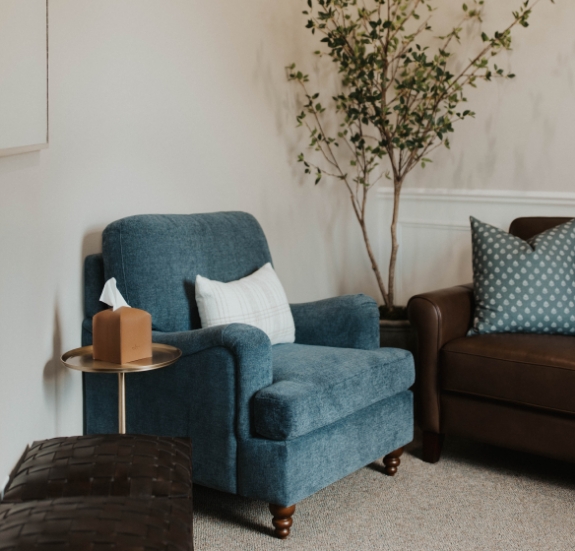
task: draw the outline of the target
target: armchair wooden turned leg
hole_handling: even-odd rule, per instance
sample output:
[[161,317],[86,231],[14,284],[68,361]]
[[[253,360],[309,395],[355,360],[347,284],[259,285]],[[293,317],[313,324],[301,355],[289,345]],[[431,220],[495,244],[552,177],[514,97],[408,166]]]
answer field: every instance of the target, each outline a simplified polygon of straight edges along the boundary
[[384,470],[385,474],[389,476],[393,476],[397,473],[397,469],[401,462],[400,457],[403,454],[404,448],[402,447],[388,454],[383,458]]
[[432,463],[437,463],[440,459],[444,437],[443,434],[436,433],[429,431],[423,431],[423,448],[422,457],[425,462]]
[[273,504],[269,504],[269,509],[273,516],[272,522],[274,526],[274,535],[280,539],[284,539],[288,537],[290,533],[290,529],[293,523],[292,516],[295,512],[296,506],[294,505],[287,507]]

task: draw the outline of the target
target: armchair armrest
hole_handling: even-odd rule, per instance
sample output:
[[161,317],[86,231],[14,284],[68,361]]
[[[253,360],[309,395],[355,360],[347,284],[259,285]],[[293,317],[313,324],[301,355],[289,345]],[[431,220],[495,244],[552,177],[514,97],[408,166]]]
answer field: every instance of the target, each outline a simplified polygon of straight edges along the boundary
[[416,369],[416,390],[417,410],[421,428],[426,431],[440,433],[440,392],[438,367],[440,350],[448,341],[465,336],[471,325],[474,307],[473,286],[469,284],[449,288],[413,296],[408,303],[408,313],[410,321],[417,334]]
[[296,328],[296,343],[325,346],[364,349],[374,349],[379,348],[379,312],[375,300],[363,294],[348,295],[307,303],[294,304],[290,305]]
[[[271,344],[268,336],[258,328],[245,324],[233,323],[228,325],[188,331],[168,333],[153,331],[152,336],[153,342],[171,345],[179,348],[182,352],[183,359],[189,359],[188,365],[193,366],[195,356],[206,350],[222,347],[232,354],[234,358],[235,369],[233,373],[227,373],[235,390],[235,396],[229,396],[230,401],[235,400],[235,407],[237,416],[235,429],[239,437],[248,437],[251,431],[250,406],[250,400],[257,391],[273,383],[271,351]],[[208,409],[211,404],[205,404]],[[199,395],[195,399],[202,399]],[[205,373],[208,378],[210,373]]]
[[[191,437],[194,444],[194,480],[206,486],[233,493],[237,492],[237,455],[238,441],[249,438],[252,434],[251,399],[256,392],[272,383],[271,343],[266,334],[255,327],[243,324],[230,324],[211,328],[169,333],[154,331],[152,337],[154,342],[172,345],[181,349],[183,356],[173,365],[149,372],[131,374],[126,388],[128,408],[127,414],[129,430],[136,433]],[[113,375],[84,373],[84,413],[86,433],[107,433],[116,431],[117,378]],[[83,322],[83,345],[91,343],[91,318]]]
[[[205,380],[201,384],[208,385],[214,383],[222,388],[226,386],[223,381],[213,381],[214,378],[227,377],[230,388],[235,388],[235,396],[229,396],[229,401],[235,401],[235,406],[237,418],[234,430],[240,436],[250,436],[250,399],[257,391],[273,383],[271,352],[271,344],[268,336],[258,328],[245,324],[232,323],[227,325],[195,330],[168,333],[157,331],[152,332],[152,341],[174,346],[182,350],[182,357],[175,365],[205,372]],[[88,317],[83,321],[82,332],[82,342],[84,346],[92,343],[92,320]],[[195,400],[201,401],[207,396],[198,391]],[[224,349],[226,353],[218,355],[217,349]],[[218,368],[213,367],[213,363],[218,363]],[[231,356],[233,362],[226,361]],[[209,409],[210,403],[204,405]]]

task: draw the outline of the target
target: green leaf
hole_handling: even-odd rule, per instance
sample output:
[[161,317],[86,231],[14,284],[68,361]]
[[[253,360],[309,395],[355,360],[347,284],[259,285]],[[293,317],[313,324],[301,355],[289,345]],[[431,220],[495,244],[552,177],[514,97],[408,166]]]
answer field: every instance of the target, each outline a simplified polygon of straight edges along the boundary
[[[333,69],[331,79],[322,80],[320,84],[337,79],[337,93],[326,95],[328,87],[319,86],[316,92],[307,90],[308,76],[297,69],[295,63],[289,66],[287,79],[303,86],[303,105],[296,121],[309,131],[308,144],[318,158],[335,165],[334,178],[368,188],[382,176],[393,179],[384,165],[376,171],[377,161],[387,155],[393,158],[402,152],[416,158],[424,168],[431,160],[424,156],[436,142],[451,147],[448,138],[454,131],[454,121],[474,116],[474,112],[463,108],[467,88],[497,77],[514,78],[514,74],[493,63],[493,57],[511,48],[511,41],[520,26],[526,26],[535,0],[516,0],[519,5],[509,22],[501,22],[502,31],[483,32],[476,25],[454,27],[437,43],[431,40],[436,34],[427,20],[421,26],[416,20],[421,9],[412,11],[414,5],[421,3],[431,12],[449,9],[428,0],[387,0],[392,7],[390,20],[379,16],[380,8],[387,7],[385,0],[366,2],[355,0],[317,0],[313,9],[313,0],[306,0],[307,6],[303,21],[322,43],[315,51],[326,70]],[[469,31],[469,38],[484,41],[472,55],[473,61],[468,72],[458,79],[459,73],[451,73],[450,68],[469,61],[456,43]],[[463,0],[464,21],[481,21],[484,0]],[[315,164],[307,163],[302,154],[298,159],[317,184],[324,175]],[[351,165],[349,179],[343,169]],[[324,93],[323,104],[319,103],[319,95]],[[322,130],[333,130],[333,137]],[[317,120],[323,114],[321,126]]]

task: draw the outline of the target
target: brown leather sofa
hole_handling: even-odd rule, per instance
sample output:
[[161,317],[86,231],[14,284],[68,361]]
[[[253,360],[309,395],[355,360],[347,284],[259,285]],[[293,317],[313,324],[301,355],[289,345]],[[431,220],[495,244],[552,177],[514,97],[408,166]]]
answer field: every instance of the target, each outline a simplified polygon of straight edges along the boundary
[[[408,305],[409,318],[416,332],[418,341],[416,356],[416,415],[423,432],[423,460],[433,463],[439,461],[444,435],[457,435],[504,447],[575,462],[575,337],[555,335],[492,334],[467,337],[474,311],[473,285],[462,285],[413,296]],[[571,218],[518,218],[511,224],[510,233],[525,239],[564,222]]]

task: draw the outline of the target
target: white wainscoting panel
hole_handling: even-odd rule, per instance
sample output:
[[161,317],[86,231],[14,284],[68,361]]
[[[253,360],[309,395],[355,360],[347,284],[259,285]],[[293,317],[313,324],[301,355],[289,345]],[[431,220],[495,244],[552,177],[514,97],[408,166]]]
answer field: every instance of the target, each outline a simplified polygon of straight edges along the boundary
[[[524,216],[575,216],[575,193],[493,191],[483,190],[464,191],[460,190],[446,190],[406,189],[402,194],[398,228],[399,251],[397,265],[396,304],[405,304],[411,295],[472,281],[469,216],[473,216],[485,222],[507,230],[513,219]],[[379,227],[378,244],[382,267],[387,266],[390,243],[389,232],[393,191],[389,188],[381,188],[377,193]]]

